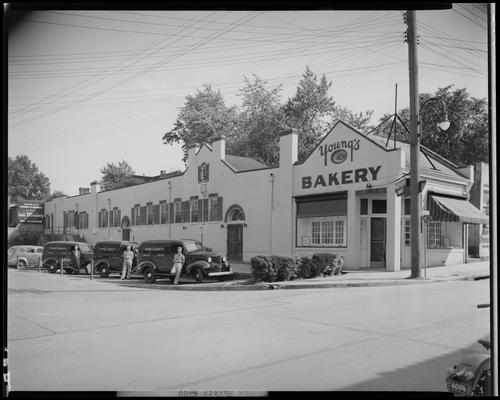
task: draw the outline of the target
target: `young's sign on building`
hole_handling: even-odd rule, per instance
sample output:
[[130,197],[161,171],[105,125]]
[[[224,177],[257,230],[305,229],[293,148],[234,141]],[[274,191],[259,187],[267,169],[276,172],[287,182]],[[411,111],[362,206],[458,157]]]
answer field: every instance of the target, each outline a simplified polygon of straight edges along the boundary
[[350,162],[354,161],[354,154],[360,147],[360,139],[352,139],[348,140],[339,140],[332,143],[328,143],[322,144],[319,148],[319,153],[322,158],[324,162],[324,166],[326,166],[330,163],[337,164],[341,164],[349,158]]

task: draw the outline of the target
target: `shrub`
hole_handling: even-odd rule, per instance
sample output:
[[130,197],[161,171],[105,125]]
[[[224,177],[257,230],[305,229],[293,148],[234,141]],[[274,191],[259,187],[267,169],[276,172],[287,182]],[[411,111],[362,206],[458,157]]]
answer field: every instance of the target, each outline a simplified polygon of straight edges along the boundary
[[297,267],[294,259],[290,257],[274,256],[256,256],[251,259],[252,274],[255,281],[273,282],[277,281],[292,280],[298,277]]
[[318,275],[329,276],[336,274],[340,274],[342,268],[344,263],[343,257],[336,254],[328,253],[317,253],[313,255],[312,260],[313,264],[315,264],[317,269]]
[[270,260],[273,266],[277,273],[276,278],[277,281],[284,281],[293,280],[298,277],[297,265],[294,259],[290,257],[278,256],[271,256]]
[[298,267],[298,274],[300,278],[304,278],[305,279],[310,278],[314,276],[315,267],[309,257],[303,256],[305,257],[301,257]]

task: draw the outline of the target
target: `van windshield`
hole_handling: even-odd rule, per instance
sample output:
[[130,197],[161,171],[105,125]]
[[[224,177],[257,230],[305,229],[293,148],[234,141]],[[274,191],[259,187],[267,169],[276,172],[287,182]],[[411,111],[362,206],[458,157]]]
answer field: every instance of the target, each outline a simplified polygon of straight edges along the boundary
[[204,249],[203,245],[198,241],[188,241],[184,242],[186,249],[189,253],[203,251]]

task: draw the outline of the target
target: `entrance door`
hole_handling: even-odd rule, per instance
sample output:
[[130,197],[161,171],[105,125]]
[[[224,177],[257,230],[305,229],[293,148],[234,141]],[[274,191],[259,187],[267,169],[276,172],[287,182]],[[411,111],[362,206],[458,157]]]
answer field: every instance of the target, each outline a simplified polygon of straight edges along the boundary
[[227,227],[227,253],[228,259],[232,260],[241,261],[242,259],[243,237],[243,224],[230,225],[230,223]]
[[386,252],[386,218],[379,217],[377,218],[371,218],[371,235],[370,248],[370,266],[377,268],[385,268],[386,266],[385,258]]
[[126,241],[130,241],[130,230],[129,228],[125,228],[123,229],[122,230],[122,240]]

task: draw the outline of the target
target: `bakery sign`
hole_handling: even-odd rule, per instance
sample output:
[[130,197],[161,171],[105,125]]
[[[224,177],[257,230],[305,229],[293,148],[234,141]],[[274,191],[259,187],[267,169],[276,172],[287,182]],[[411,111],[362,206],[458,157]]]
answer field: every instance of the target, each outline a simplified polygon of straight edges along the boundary
[[307,189],[319,187],[335,186],[340,185],[360,183],[368,182],[377,180],[380,170],[382,166],[373,166],[367,167],[333,172],[326,174],[320,174],[316,176],[302,176],[302,189]]
[[326,167],[329,161],[334,164],[340,164],[349,158],[352,162],[354,158],[354,154],[360,147],[360,139],[352,139],[350,140],[340,140],[334,143],[321,145],[319,149],[320,156],[323,160]]

